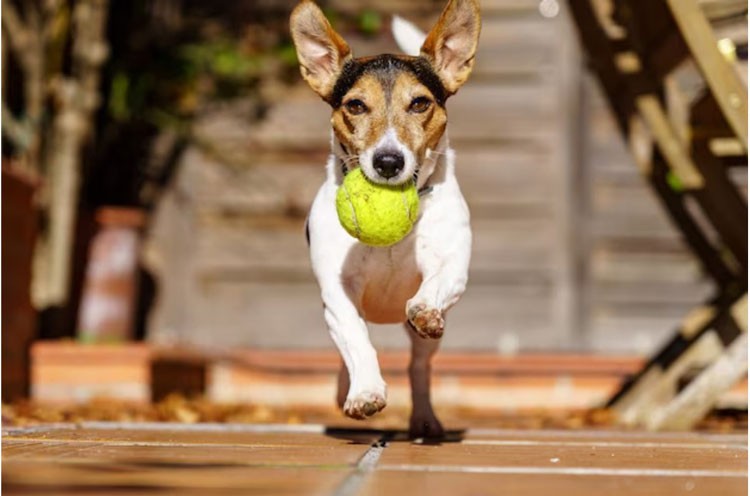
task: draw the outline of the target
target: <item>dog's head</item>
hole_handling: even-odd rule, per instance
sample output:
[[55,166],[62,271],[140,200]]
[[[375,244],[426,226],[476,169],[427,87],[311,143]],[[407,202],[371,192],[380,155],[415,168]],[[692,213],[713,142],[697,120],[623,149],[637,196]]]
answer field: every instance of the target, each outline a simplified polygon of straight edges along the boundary
[[317,94],[331,105],[333,131],[347,157],[354,157],[352,161],[359,164],[368,178],[379,183],[400,184],[412,178],[430,151],[435,149],[446,128],[447,116],[445,106],[446,99],[457,91],[467,79],[472,69],[480,30],[479,0],[450,0],[437,23],[426,37],[418,56],[387,55],[353,59],[349,46],[331,26],[319,8],[311,0],[303,0],[292,13],[290,23],[303,77]]

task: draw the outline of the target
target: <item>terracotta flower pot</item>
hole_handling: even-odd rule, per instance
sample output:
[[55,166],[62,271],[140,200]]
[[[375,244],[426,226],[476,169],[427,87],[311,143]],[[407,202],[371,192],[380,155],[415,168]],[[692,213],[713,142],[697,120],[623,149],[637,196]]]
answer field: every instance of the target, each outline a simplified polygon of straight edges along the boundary
[[2,163],[2,330],[2,397],[4,401],[10,401],[27,396],[29,391],[29,348],[36,334],[37,314],[31,303],[31,277],[32,261],[38,228],[38,211],[33,199],[39,183],[37,179],[9,162]]
[[141,229],[144,223],[144,214],[140,209],[107,207],[97,211],[96,219],[99,229],[91,242],[83,292],[78,318],[78,338],[87,342],[114,342],[130,340],[133,336],[133,322],[136,302],[138,257],[141,239]]

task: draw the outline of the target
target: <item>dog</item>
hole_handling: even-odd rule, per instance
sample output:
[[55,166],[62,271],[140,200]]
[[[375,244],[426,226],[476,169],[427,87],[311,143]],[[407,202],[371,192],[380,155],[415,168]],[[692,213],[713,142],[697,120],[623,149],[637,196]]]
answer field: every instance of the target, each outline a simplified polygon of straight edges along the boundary
[[[338,403],[348,417],[363,420],[386,407],[386,388],[374,348],[369,339],[367,323],[403,323],[412,343],[409,373],[413,405],[408,433],[414,438],[442,437],[445,431],[434,413],[430,399],[431,362],[445,329],[445,314],[462,296],[467,285],[472,239],[469,210],[455,176],[455,153],[448,145],[446,100],[464,84],[472,71],[481,27],[479,0],[450,0],[436,24],[426,36],[410,23],[396,18],[393,33],[407,55],[386,54],[372,57],[354,58],[345,40],[333,29],[318,6],[310,0],[304,0],[291,12],[290,25],[302,75],[308,84],[332,109],[332,144],[324,182],[313,201],[306,226],[312,266],[321,291],[325,322],[343,361],[339,377]],[[415,180],[420,196],[420,215],[411,233],[391,247],[370,247],[349,236],[338,221],[335,204],[336,193],[346,173],[358,166],[371,182],[396,185]]]

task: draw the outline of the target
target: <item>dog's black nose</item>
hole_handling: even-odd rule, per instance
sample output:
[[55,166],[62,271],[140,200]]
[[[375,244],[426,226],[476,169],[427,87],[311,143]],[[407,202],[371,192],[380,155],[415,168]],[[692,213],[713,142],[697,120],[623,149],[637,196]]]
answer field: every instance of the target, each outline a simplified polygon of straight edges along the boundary
[[380,176],[386,179],[392,178],[400,173],[404,166],[404,157],[400,152],[393,150],[384,150],[376,152],[373,158],[373,166]]

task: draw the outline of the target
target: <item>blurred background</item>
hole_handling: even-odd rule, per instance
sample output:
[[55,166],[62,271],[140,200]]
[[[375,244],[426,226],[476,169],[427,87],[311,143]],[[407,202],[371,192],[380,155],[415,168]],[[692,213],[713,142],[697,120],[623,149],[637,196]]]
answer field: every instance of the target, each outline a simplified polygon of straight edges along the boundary
[[[288,31],[288,16],[295,1],[91,0],[3,1],[3,163],[3,398],[9,399],[33,392],[38,398],[87,398],[100,393],[137,399],[148,396],[136,375],[111,388],[75,389],[98,369],[67,379],[61,366],[141,360],[155,350],[182,350],[182,366],[157,369],[187,384],[197,369],[199,388],[205,389],[204,361],[247,349],[246,360],[310,360],[335,350],[324,327],[318,290],[311,271],[303,230],[307,210],[323,178],[329,143],[329,108],[302,82]],[[582,50],[568,3],[554,0],[484,0],[483,27],[475,70],[469,83],[448,104],[450,138],[458,156],[458,176],[472,213],[474,244],[468,291],[450,315],[443,351],[509,357],[527,354],[631,357],[616,373],[632,372],[667,339],[690,309],[713,295],[714,286],[642,176]],[[443,7],[443,0],[320,1],[332,23],[359,56],[398,51],[390,31],[391,14],[397,13],[428,30]],[[741,2],[703,1],[716,37],[731,49],[733,66],[746,85],[747,5]],[[399,326],[372,326],[371,337],[378,350],[405,350],[409,341]],[[701,81],[694,63],[682,64],[675,80],[690,93]],[[732,167],[729,177],[746,198],[747,167]],[[214,385],[213,396],[237,400],[246,394]],[[595,8],[605,17],[611,10],[610,1],[594,0]],[[120,342],[124,355],[95,346]],[[229,371],[212,369],[214,384]]]

